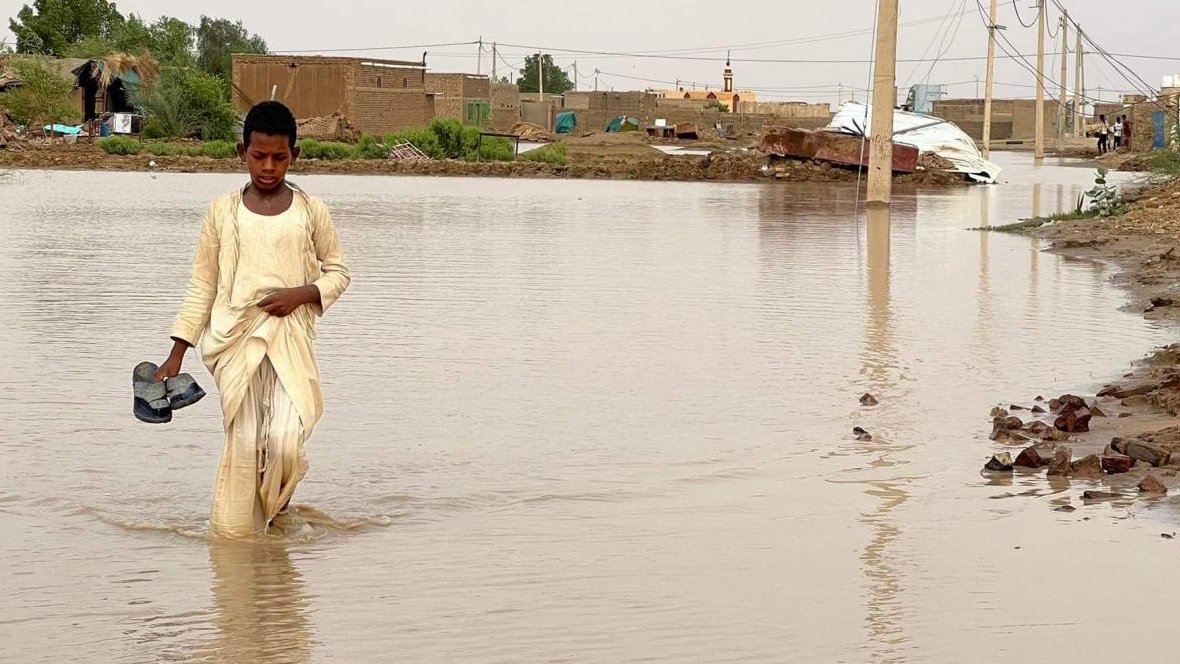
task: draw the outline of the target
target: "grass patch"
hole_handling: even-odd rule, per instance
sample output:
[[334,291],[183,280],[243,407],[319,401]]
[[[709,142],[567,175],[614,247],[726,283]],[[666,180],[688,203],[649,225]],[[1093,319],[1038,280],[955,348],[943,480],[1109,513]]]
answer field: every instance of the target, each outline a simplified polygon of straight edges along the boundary
[[114,155],[136,155],[140,153],[143,147],[140,141],[128,137],[120,136],[116,136],[103,139],[98,142],[99,146],[104,152]]
[[1151,171],[1162,175],[1175,176],[1180,175],[1180,153],[1172,150],[1160,150],[1149,153],[1146,157],[1146,161]]
[[217,159],[232,159],[237,158],[237,143],[230,141],[209,141],[201,145],[199,149],[201,155]]
[[537,162],[564,165],[567,161],[567,147],[565,143],[558,142],[530,151],[520,155],[519,159],[523,161]]
[[299,143],[302,158],[324,160],[330,161],[352,159],[357,158],[357,150],[355,146],[343,143],[335,142],[320,141],[313,139],[301,139]]
[[1099,218],[1101,214],[1097,211],[1092,209],[1085,211],[1072,211],[1059,213],[1047,216],[1024,219],[1014,223],[997,226],[973,228],[968,230],[979,231],[989,231],[1015,233],[1023,233],[1036,230],[1045,225],[1058,222]]

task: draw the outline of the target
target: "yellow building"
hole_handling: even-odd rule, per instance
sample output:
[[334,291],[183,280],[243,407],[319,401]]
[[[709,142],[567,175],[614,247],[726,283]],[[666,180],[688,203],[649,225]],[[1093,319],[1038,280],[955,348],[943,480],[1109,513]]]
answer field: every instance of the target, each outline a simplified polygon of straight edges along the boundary
[[667,90],[659,91],[659,96],[668,99],[680,99],[703,102],[716,101],[726,105],[731,112],[739,112],[741,102],[757,102],[757,92],[745,90],[739,91],[734,89],[733,81],[735,77],[728,54],[724,73],[724,85],[722,90],[712,90],[707,88],[702,90],[680,88],[676,90]]

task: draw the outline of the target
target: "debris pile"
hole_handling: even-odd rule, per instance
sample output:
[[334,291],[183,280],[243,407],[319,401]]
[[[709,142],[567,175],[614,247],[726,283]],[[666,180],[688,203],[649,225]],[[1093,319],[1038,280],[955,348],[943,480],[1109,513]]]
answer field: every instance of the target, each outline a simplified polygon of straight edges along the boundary
[[347,119],[341,113],[334,113],[330,115],[297,120],[298,135],[302,138],[308,138],[317,140],[354,143],[360,139],[360,132],[351,126]]

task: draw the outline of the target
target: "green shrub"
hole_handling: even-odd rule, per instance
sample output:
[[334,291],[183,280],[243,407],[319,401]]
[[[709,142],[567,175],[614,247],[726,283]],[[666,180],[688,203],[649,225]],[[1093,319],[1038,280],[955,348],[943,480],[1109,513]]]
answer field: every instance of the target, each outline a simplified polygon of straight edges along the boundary
[[557,142],[542,147],[525,153],[519,156],[521,160],[526,161],[539,162],[557,164],[565,164],[567,161],[567,148],[565,143]]
[[361,159],[371,160],[388,158],[390,150],[388,146],[378,141],[375,137],[366,134],[361,137],[356,146],[356,156]]
[[103,139],[99,141],[99,145],[102,150],[109,154],[120,155],[134,155],[139,154],[143,147],[140,141],[124,136],[116,136]]
[[474,149],[474,142],[467,144],[464,135],[464,127],[458,120],[450,118],[442,119],[434,119],[429,126],[430,130],[436,137],[444,157],[457,159],[465,157],[469,151]]
[[301,149],[301,156],[308,159],[331,160],[337,160],[352,159],[356,157],[357,150],[354,146],[336,142],[324,142],[313,139],[304,139],[298,142]]
[[154,86],[133,89],[133,101],[144,113],[146,120],[143,132],[146,138],[170,138],[195,137],[204,140],[228,140],[233,139],[237,118],[226,98],[224,81],[196,70],[188,69],[168,69]]
[[143,143],[142,151],[154,156],[175,156],[183,153],[179,146],[167,143],[153,142]]
[[204,156],[219,159],[232,159],[238,156],[236,143],[229,141],[210,141],[204,143],[200,148],[199,153]]
[[[514,143],[506,139],[497,137],[484,137],[481,144],[479,141],[479,130],[474,128],[468,128],[474,130],[474,142],[479,145],[479,160],[488,161],[512,161],[515,157]],[[475,160],[475,150],[474,144],[463,158],[470,160]]]

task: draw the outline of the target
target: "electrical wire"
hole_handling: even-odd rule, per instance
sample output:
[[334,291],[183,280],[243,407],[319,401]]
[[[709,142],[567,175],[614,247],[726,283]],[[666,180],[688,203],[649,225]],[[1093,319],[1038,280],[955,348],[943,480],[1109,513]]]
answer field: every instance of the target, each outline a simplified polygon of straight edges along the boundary
[[470,45],[477,45],[479,41],[469,41],[465,42],[456,42],[429,44],[405,45],[394,46],[362,47],[327,49],[300,49],[271,51],[272,54],[328,53],[337,52],[355,52],[412,49],[433,48]]
[[1034,28],[1036,21],[1030,24],[1025,24],[1020,14],[1020,11],[1018,7],[1017,0],[1012,0],[1012,6],[1018,21],[1024,28],[1029,29]]
[[[942,43],[939,39],[940,34],[943,34],[944,24],[948,25],[952,15],[955,11],[953,4],[945,16],[943,20],[936,29],[931,39],[919,57],[925,58],[937,40],[941,47]],[[914,66],[902,85],[903,88],[908,87],[913,77],[921,67],[921,63]]]

